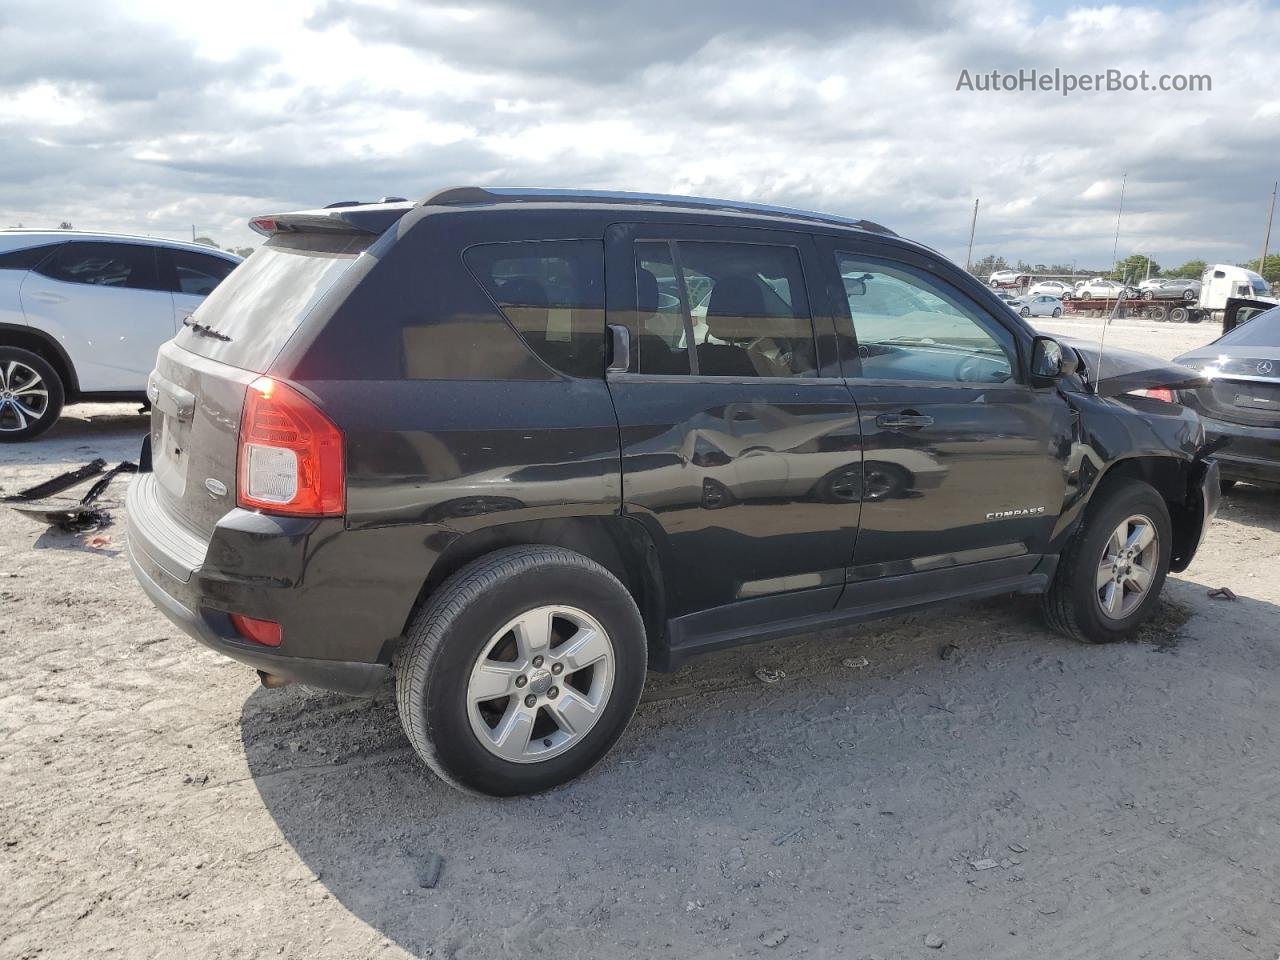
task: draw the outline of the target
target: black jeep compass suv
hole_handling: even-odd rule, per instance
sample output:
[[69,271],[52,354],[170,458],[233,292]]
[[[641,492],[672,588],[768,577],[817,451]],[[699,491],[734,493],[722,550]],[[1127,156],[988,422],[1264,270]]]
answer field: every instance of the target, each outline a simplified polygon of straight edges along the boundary
[[637,706],[646,673],[731,644],[867,619],[949,599],[1018,592],[1043,594],[1048,621],[1072,637],[1097,642],[1125,638],[1152,610],[1168,571],[1187,566],[1216,505],[1217,473],[1195,413],[1138,391],[1197,383],[1192,371],[1039,336],[977,280],[932,251],[870,222],[744,203],[623,193],[455,188],[416,203],[345,204],[251,221],[268,239],[162,348],[148,386],[154,417],[142,468],[128,495],[130,561],[143,588],[170,618],[201,642],[259,670],[269,686],[293,680],[359,694],[394,675],[402,724],[419,755],[450,784],[495,795],[543,790],[581,773],[609,751]]

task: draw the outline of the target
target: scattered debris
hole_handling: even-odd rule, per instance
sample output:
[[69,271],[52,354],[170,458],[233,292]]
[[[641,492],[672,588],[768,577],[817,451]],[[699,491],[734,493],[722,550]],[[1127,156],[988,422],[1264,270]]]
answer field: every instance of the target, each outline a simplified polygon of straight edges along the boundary
[[924,944],[927,948],[936,949],[942,948],[946,941],[940,936],[931,932],[924,937]]
[[951,659],[952,655],[959,650],[958,646],[952,643],[947,643],[940,648],[939,655],[940,659],[945,660]]
[[209,777],[208,773],[195,777],[190,775],[186,776],[183,782],[188,785],[202,786],[208,783]]
[[1227,586],[1209,589],[1207,592],[1208,597],[1213,599],[1234,600],[1238,599],[1237,595]]
[[1000,865],[996,860],[988,858],[970,861],[970,866],[977,871],[984,871],[996,868]]
[[841,661],[842,665],[847,668],[858,669],[864,668],[870,666],[870,661],[864,656],[860,656],[855,658],[846,658]]
[[[3,498],[5,502],[24,515],[69,532],[81,532],[106,526],[110,521],[110,513],[92,506],[119,473],[135,473],[139,469],[135,463],[124,461],[107,471],[105,460],[98,458],[80,467]],[[94,476],[100,476],[79,501],[55,497],[59,494]]]
[[1008,844],[1008,848],[1013,852],[1019,854],[1025,853],[1029,850],[1027,847],[1017,842]]
[[786,678],[785,670],[770,668],[760,668],[755,671],[755,675],[762,683],[771,684],[777,683]]
[[435,888],[440,878],[444,863],[443,858],[437,854],[429,854],[425,861],[421,863],[415,872],[419,888],[426,889],[431,889]]
[[783,944],[787,939],[789,935],[787,931],[775,928],[760,935],[759,940],[765,946],[771,948],[775,948]]
[[99,533],[87,538],[83,541],[83,545],[88,548],[95,549],[106,549],[111,547],[112,543],[111,537],[107,535]]
[[773,839],[773,845],[780,846],[792,839],[794,839],[803,833],[803,827],[797,827]]
[[1151,892],[1151,887],[1143,885],[1139,889],[1140,894],[1145,895],[1149,895]]

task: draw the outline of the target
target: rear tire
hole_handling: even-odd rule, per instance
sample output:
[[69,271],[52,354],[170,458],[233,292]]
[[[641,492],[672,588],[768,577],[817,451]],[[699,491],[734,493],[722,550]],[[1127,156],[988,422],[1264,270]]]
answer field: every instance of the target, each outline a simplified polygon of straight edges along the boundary
[[63,407],[65,398],[64,386],[56,371],[42,356],[30,351],[12,346],[0,346],[0,442],[21,442],[33,439],[48,431],[57,421]]
[[[1088,644],[1116,642],[1132,635],[1154,610],[1169,569],[1172,540],[1171,524],[1167,504],[1155,489],[1144,482],[1127,478],[1105,481],[1086,509],[1083,523],[1063,553],[1049,591],[1042,598],[1042,612],[1052,629]],[[1132,553],[1143,540],[1140,528],[1148,529],[1154,536],[1145,549]],[[1120,550],[1116,549],[1118,540],[1124,541]]]
[[639,702],[647,665],[647,642],[643,623],[632,596],[614,576],[593,560],[557,546],[528,546],[503,549],[472,562],[447,580],[413,618],[397,669],[397,703],[403,727],[416,752],[437,775],[459,789],[497,796],[527,794],[549,789],[581,775],[603,757],[622,734]]
[[1053,309],[1052,315],[1054,318],[1058,318],[1062,316],[1063,311],[1061,307],[1057,307]]

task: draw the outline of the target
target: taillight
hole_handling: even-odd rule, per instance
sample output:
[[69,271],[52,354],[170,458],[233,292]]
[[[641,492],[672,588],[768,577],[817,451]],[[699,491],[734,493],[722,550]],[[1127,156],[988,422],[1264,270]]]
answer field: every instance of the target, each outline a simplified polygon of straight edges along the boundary
[[1159,387],[1131,391],[1132,394],[1168,403],[1173,403],[1177,401],[1173,390],[1169,388]]
[[229,617],[234,628],[242,637],[265,646],[277,647],[281,645],[282,635],[280,624],[274,621],[249,617],[232,613]]
[[249,386],[240,425],[237,480],[237,505],[276,514],[307,516],[338,516],[345,511],[344,447],[342,432],[309,400],[291,386],[263,376]]
[[261,234],[269,237],[278,231],[278,225],[276,220],[271,217],[258,217],[250,220],[249,225],[252,229]]

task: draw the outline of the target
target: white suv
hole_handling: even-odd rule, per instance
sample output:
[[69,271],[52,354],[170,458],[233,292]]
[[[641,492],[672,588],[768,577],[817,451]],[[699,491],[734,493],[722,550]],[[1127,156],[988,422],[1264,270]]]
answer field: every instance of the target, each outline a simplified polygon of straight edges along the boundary
[[182,322],[241,260],[235,255],[194,243],[70,231],[0,230],[0,442],[31,439],[52,427],[65,403],[83,400],[144,400],[148,377],[160,345],[173,337]]

